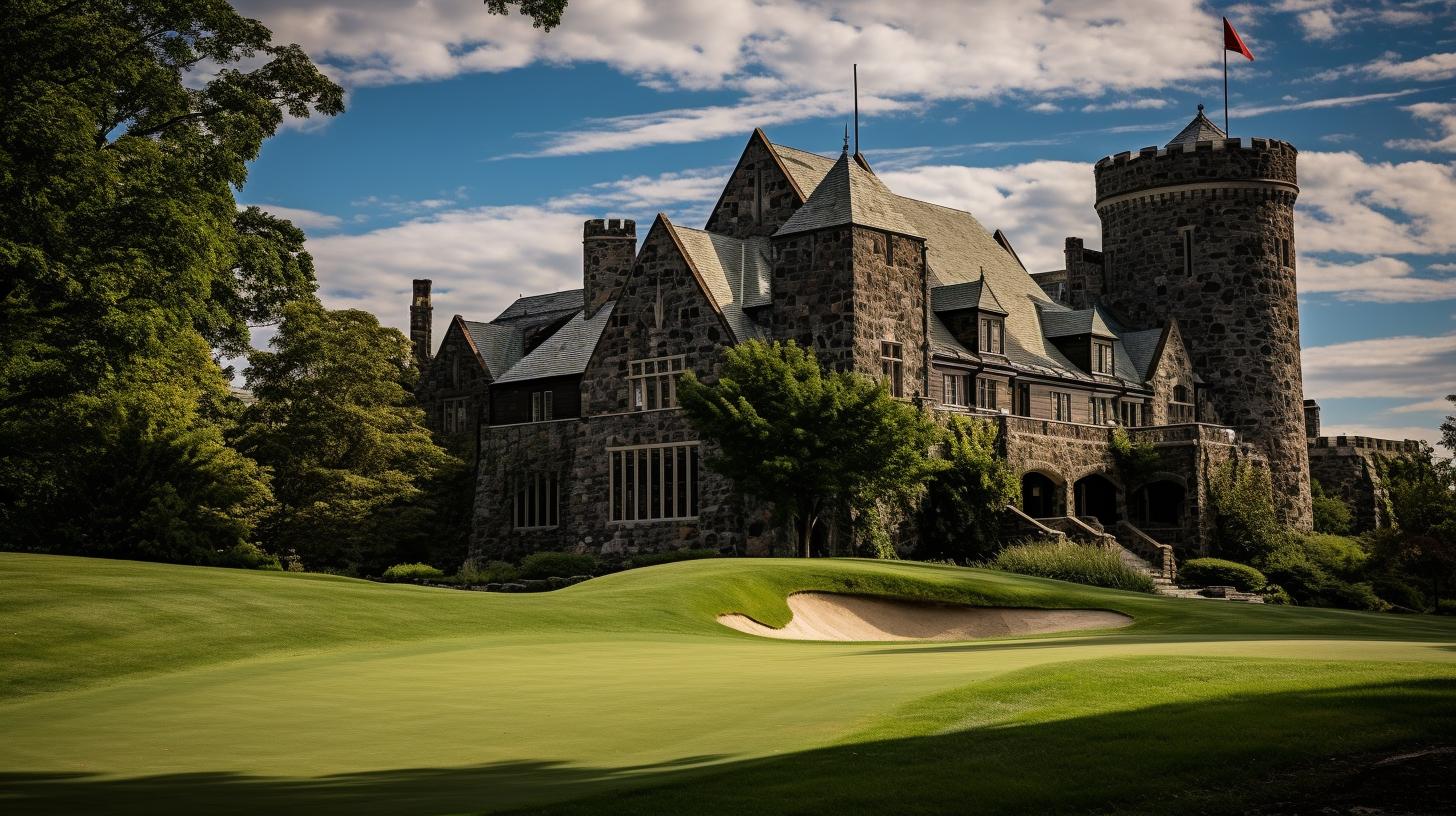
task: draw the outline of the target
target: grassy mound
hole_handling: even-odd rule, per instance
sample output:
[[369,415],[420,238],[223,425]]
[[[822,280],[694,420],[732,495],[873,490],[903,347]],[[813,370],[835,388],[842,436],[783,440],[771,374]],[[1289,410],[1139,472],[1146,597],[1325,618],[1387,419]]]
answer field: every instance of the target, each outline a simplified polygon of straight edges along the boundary
[[[887,562],[709,559],[632,570],[540,595],[498,595],[282,573],[262,573],[0,553],[0,764],[7,812],[257,813],[494,811],[579,800],[581,810],[670,810],[701,792],[700,812],[737,812],[774,802],[830,803],[842,810],[906,810],[869,797],[901,795],[923,773],[925,802],[1010,803],[1040,765],[1035,746],[1055,735],[1058,779],[1108,779],[1084,794],[1050,785],[1027,800],[1043,810],[1078,809],[1098,794],[1130,805],[1164,790],[1158,773],[1129,776],[1194,713],[1212,727],[1238,700],[1250,719],[1233,718],[1223,732],[1157,760],[1190,786],[1216,789],[1221,768],[1274,768],[1326,750],[1300,734],[1339,734],[1331,749],[1378,747],[1451,728],[1449,678],[1456,676],[1456,620],[1169,599],[986,570]],[[831,644],[755,639],[716,624],[718,613],[741,612],[773,626],[788,622],[787,595],[812,590],[1001,606],[1109,609],[1131,615],[1136,623],[1113,633],[954,644]],[[1024,763],[1020,774],[974,772],[987,750]],[[1368,728],[1367,711],[1386,719]]]

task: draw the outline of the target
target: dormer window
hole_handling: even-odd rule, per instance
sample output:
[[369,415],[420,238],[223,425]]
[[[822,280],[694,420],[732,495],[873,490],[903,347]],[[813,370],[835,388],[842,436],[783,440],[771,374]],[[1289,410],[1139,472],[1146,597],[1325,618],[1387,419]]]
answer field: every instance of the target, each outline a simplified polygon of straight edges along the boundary
[[1004,319],[999,317],[984,317],[980,317],[980,350],[984,353],[1004,354]]
[[1092,344],[1092,369],[1094,373],[1109,375],[1113,375],[1115,370],[1115,364],[1112,344],[1094,340]]

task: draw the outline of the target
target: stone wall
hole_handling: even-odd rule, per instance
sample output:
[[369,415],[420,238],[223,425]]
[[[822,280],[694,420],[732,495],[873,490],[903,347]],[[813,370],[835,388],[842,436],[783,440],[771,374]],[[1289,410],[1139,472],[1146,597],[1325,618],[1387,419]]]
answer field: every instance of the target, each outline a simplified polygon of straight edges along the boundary
[[775,339],[793,340],[803,347],[812,348],[825,368],[850,371],[854,364],[854,293],[851,284],[854,234],[850,227],[845,226],[788,236],[773,243],[775,258],[772,280],[771,333]]
[[1102,291],[1104,275],[1104,257],[1102,252],[1086,249],[1082,238],[1068,237],[1064,245],[1064,255],[1066,268],[1064,274],[1066,284],[1065,303],[1075,309],[1089,308],[1096,303]]
[[583,272],[585,313],[589,318],[602,306],[613,298],[616,291],[630,273],[636,252],[636,225],[632,219],[593,219],[585,221],[583,229]]
[[705,226],[706,231],[740,238],[754,236],[771,236],[784,224],[811,191],[798,191],[790,179],[784,172],[762,132],[754,131]]
[[1385,527],[1391,524],[1388,512],[1388,496],[1381,477],[1380,460],[1407,455],[1420,455],[1421,449],[1419,441],[1396,441],[1357,436],[1314,437],[1308,440],[1311,476],[1319,482],[1327,494],[1340,498],[1350,506],[1354,531],[1359,532]]
[[[1256,139],[1246,147],[1237,140],[1199,144],[1193,149],[1144,150],[1135,157],[1125,153],[1099,162],[1096,168],[1098,210],[1102,220],[1107,283],[1100,300],[1131,328],[1152,328],[1170,317],[1178,320],[1197,371],[1220,418],[1267,451],[1282,520],[1299,529],[1310,529],[1309,469],[1303,416],[1298,314],[1293,256],[1293,208],[1296,195],[1295,149],[1287,143]],[[1192,231],[1191,274],[1185,266],[1185,232]]]
[[459,398],[467,398],[467,427],[453,435],[461,439],[473,438],[476,426],[486,414],[490,377],[480,362],[470,342],[457,322],[452,321],[437,353],[423,368],[416,392],[426,415],[426,424],[435,434],[444,434],[443,417],[447,401]]
[[[1150,377],[1153,386],[1154,396],[1151,405],[1151,425],[1164,425],[1174,421],[1173,417],[1175,397],[1181,387],[1184,402],[1192,406],[1196,405],[1194,374],[1192,361],[1176,323],[1168,328],[1163,344],[1161,355],[1156,362]],[[1177,418],[1180,423],[1195,420],[1209,421],[1212,419],[1193,416]]]

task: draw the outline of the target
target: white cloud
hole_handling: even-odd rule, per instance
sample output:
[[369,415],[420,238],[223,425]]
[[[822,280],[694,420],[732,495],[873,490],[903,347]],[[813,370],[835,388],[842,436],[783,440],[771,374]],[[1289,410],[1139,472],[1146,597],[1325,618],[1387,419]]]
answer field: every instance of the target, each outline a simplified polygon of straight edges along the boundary
[[1307,40],[1326,40],[1334,38],[1339,34],[1339,29],[1335,26],[1335,15],[1329,9],[1315,9],[1298,15],[1298,21]]
[[1346,342],[1303,349],[1304,392],[1306,396],[1317,399],[1384,397],[1428,400],[1450,393],[1456,393],[1456,333],[1434,336],[1400,336]]
[[1448,399],[1443,397],[1404,405],[1388,409],[1386,413],[1398,414],[1409,413],[1444,412],[1456,413],[1456,406]]
[[1030,112],[1046,114],[1058,113],[1063,109],[1055,103],[1043,101],[1029,106],[1026,109]]
[[1124,99],[1106,103],[1090,103],[1083,106],[1081,111],[1086,112],[1120,111],[1125,110],[1150,110],[1163,109],[1170,104],[1168,100],[1160,98],[1141,98],[1137,99]]
[[326,231],[338,228],[342,223],[342,219],[336,216],[306,209],[287,207],[274,204],[245,204],[241,203],[237,205],[241,209],[251,206],[255,206],[277,217],[286,219],[298,227],[307,231],[313,230]]
[[1388,55],[1361,67],[1362,72],[1371,76],[1389,79],[1424,81],[1448,80],[1456,76],[1456,53],[1433,53],[1410,61],[1397,61],[1395,57]]
[[1350,107],[1371,102],[1401,97],[1420,92],[1421,89],[1404,89],[1397,91],[1315,99],[1299,102],[1286,102],[1281,104],[1241,107],[1234,108],[1233,113],[1234,117],[1251,117],[1269,113],[1302,110]]
[[1387,147],[1400,149],[1441,151],[1456,153],[1456,103],[1440,103],[1430,102],[1411,105],[1403,108],[1417,118],[1434,123],[1440,138],[1434,139],[1411,139],[1391,140],[1386,142]]
[[1336,293],[1339,300],[1387,303],[1404,303],[1456,299],[1456,278],[1414,277],[1412,265],[1399,259],[1381,256],[1354,263],[1331,263],[1315,257],[1307,257],[1299,264],[1298,285],[1301,294],[1318,293]]
[[1300,154],[1300,193],[1296,239],[1302,253],[1343,252],[1364,256],[1447,253],[1456,251],[1456,209],[1449,205],[1456,197],[1456,165],[1422,161],[1398,163],[1368,162],[1355,152],[1308,152]]
[[[622,150],[657,144],[687,143],[746,133],[754,128],[818,118],[850,115],[854,103],[850,91],[837,91],[808,96],[750,100],[734,105],[672,110],[592,120],[571,131],[548,134],[545,143],[539,150],[517,154],[509,157],[574,155],[603,151]],[[860,113],[867,116],[909,108],[909,103],[875,97],[860,98]]]
[[1032,272],[1061,268],[1064,264],[1062,250],[1066,236],[1083,236],[1096,244],[1101,228],[1092,206],[1094,194],[1091,166],[1082,162],[1036,161],[1030,163],[993,168],[936,165],[881,172],[880,177],[897,194],[971,211],[989,230],[1001,229],[1009,236],[1022,260]]
[[[573,0],[560,27],[549,34],[534,30],[523,17],[490,15],[477,3],[418,0],[404,10],[393,0],[326,1],[304,5],[287,0],[239,0],[240,9],[270,25],[279,41],[299,43],[334,75],[351,86],[440,79],[465,73],[502,71],[534,64],[604,63],[645,86],[665,90],[724,90],[741,94],[740,101],[695,111],[679,109],[594,123],[592,133],[578,139],[554,133],[542,149],[551,155],[704,139],[743,130],[744,120],[791,122],[795,107],[808,106],[798,117],[839,115],[846,110],[850,63],[859,62],[862,103],[876,99],[895,111],[937,100],[1049,99],[1131,92],[1217,78],[1216,57],[1206,45],[1218,22],[1198,0],[1116,0],[1095,4],[995,0],[910,4],[888,0],[828,0],[809,4],[790,0],[682,0],[670,4],[639,0]],[[615,139],[609,131],[625,131],[630,135]]]
[[1421,7],[1440,7],[1440,0],[1426,0],[1404,3],[1399,6],[1380,6],[1345,3],[1337,3],[1332,0],[1284,0],[1274,5],[1276,11],[1295,13],[1297,21],[1307,40],[1328,41],[1372,23],[1390,26],[1408,26],[1430,21],[1434,15]]

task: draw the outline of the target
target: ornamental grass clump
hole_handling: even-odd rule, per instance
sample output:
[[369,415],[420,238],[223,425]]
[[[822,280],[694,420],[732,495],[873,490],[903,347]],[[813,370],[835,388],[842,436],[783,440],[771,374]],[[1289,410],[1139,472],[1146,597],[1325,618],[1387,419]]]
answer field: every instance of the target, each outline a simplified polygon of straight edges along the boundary
[[393,565],[386,569],[382,576],[384,580],[392,582],[407,582],[415,580],[433,580],[442,578],[444,574],[441,570],[430,565],[421,563],[403,563]]
[[1149,593],[1155,590],[1150,576],[1124,563],[1115,551],[1095,546],[1079,544],[1063,540],[1045,540],[1024,542],[1011,545],[1002,550],[987,564],[990,568],[1027,575],[1050,578],[1094,586]]

